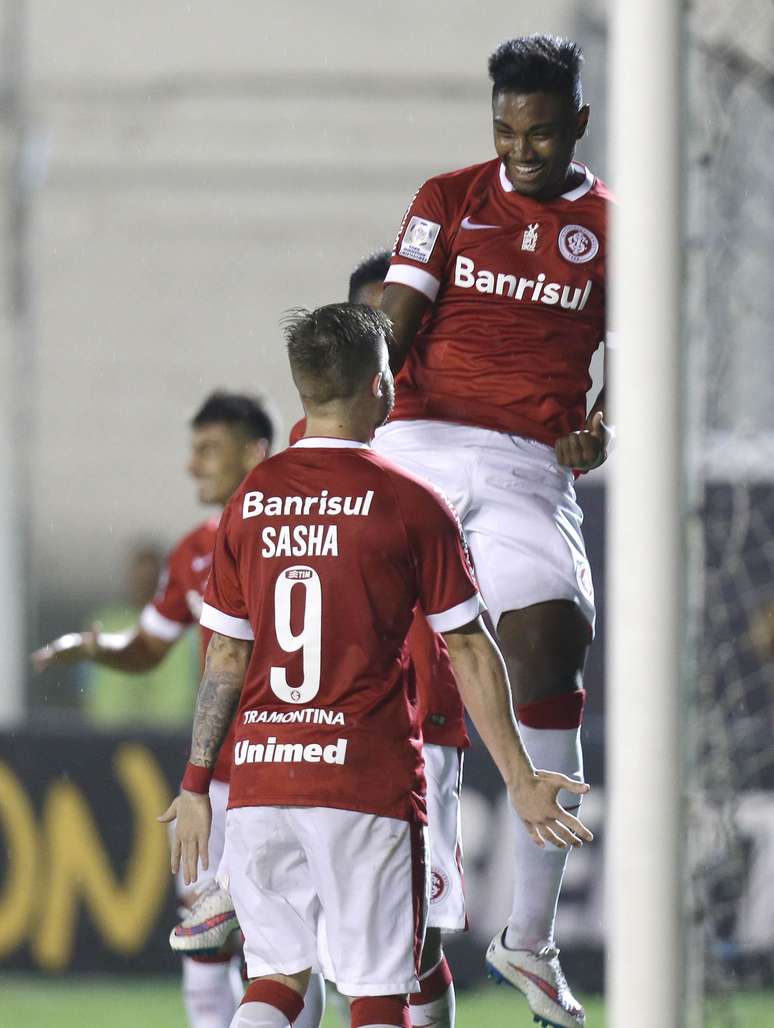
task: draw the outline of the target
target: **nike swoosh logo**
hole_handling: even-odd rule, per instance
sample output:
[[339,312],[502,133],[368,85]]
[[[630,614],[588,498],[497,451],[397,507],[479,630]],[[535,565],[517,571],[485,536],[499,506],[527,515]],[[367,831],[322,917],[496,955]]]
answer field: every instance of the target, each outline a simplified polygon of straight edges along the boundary
[[188,927],[178,924],[174,930],[174,934],[178,937],[189,937],[200,934],[236,918],[234,909],[215,915],[193,926]]
[[510,962],[507,963],[513,970],[522,975],[532,982],[546,995],[555,1002],[559,1003],[559,993],[551,984],[544,979],[522,967],[517,966]]
[[502,226],[496,225],[474,223],[466,216],[462,221],[460,225],[461,228],[474,230],[485,229],[497,229]]

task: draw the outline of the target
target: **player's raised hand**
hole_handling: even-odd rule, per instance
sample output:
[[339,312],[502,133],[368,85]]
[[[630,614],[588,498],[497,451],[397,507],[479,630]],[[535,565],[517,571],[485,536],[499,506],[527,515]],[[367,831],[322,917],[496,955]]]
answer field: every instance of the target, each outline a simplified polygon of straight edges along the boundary
[[558,463],[569,468],[585,471],[591,470],[601,465],[607,457],[607,446],[612,434],[604,422],[604,414],[598,410],[583,429],[562,437],[555,442],[555,452]]
[[208,846],[211,824],[211,805],[208,795],[196,793],[183,789],[164,813],[156,819],[164,824],[176,821],[171,840],[171,870],[174,875],[182,869],[183,879],[186,885],[194,883],[198,876],[198,865],[200,860],[203,869],[208,869]]
[[91,631],[80,633],[68,633],[63,635],[33,652],[29,657],[33,668],[36,672],[40,673],[55,665],[69,664],[93,657],[96,649],[96,638],[101,626],[93,625]]
[[561,806],[557,799],[558,792],[562,789],[581,796],[589,791],[588,785],[559,773],[539,770],[528,779],[509,788],[509,797],[516,812],[525,824],[534,842],[541,847],[548,843],[562,849],[568,846],[578,847],[593,840],[593,834],[580,820]]

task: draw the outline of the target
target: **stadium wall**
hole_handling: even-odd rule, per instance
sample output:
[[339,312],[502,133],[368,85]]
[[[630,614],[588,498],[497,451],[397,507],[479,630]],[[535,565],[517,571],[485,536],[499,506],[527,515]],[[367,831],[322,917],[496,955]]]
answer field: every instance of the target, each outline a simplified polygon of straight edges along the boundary
[[[49,608],[62,600],[90,605],[115,581],[121,557],[135,538],[152,535],[171,543],[200,518],[186,474],[187,420],[206,392],[217,386],[259,391],[272,398],[287,431],[299,412],[277,326],[284,309],[340,299],[355,261],[374,248],[390,246],[408,199],[427,176],[492,157],[486,59],[505,36],[539,30],[573,33],[577,25],[560,0],[518,4],[446,5],[443,9],[406,0],[363,8],[359,2],[230,4],[226,11],[175,0],[164,4],[84,1],[76,10],[49,0],[28,0],[28,153],[31,204],[29,277],[35,326],[34,383],[30,392],[31,521],[34,601]],[[595,129],[582,153],[592,162]],[[602,105],[601,87],[591,101]]]

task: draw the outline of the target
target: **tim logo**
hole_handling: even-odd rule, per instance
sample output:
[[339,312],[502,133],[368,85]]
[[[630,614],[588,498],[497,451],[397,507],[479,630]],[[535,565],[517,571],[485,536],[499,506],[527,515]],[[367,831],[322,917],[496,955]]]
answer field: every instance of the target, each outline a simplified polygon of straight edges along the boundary
[[291,569],[285,572],[285,578],[292,580],[304,580],[312,578],[313,572],[309,569]]

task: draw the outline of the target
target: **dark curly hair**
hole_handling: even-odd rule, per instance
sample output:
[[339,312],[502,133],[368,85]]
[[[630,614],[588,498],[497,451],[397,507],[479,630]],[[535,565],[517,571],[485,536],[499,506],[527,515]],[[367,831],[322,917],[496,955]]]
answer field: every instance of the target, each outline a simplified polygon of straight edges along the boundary
[[190,424],[195,429],[211,424],[225,424],[241,430],[249,440],[265,439],[270,448],[275,434],[273,421],[260,398],[248,394],[232,393],[222,390],[218,390],[209,395],[192,419]]
[[573,41],[551,35],[532,35],[507,40],[500,44],[488,60],[488,68],[493,84],[493,96],[501,92],[524,94],[537,92],[558,93],[567,96],[578,110],[582,104],[582,91],[580,73],[583,57],[580,47]]

